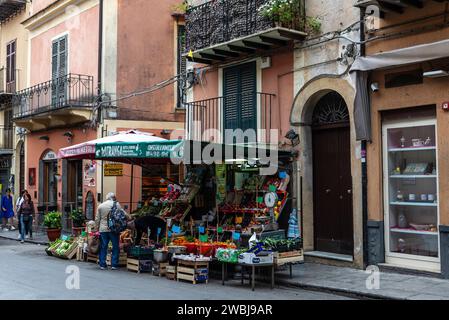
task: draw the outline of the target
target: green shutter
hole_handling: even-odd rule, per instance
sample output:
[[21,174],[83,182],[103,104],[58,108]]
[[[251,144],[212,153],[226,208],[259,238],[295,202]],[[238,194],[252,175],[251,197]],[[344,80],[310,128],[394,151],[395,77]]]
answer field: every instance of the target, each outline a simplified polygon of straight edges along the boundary
[[66,82],[62,81],[60,83],[56,80],[67,75],[67,56],[68,52],[67,47],[67,35],[56,40],[52,44],[52,78],[53,82],[52,91],[52,106],[59,106],[65,103],[65,100],[67,92],[67,86]]
[[241,129],[244,131],[248,129],[257,129],[257,122],[256,75],[256,62],[249,63],[224,69],[223,76],[223,93],[224,97],[223,101],[224,117],[224,129]]

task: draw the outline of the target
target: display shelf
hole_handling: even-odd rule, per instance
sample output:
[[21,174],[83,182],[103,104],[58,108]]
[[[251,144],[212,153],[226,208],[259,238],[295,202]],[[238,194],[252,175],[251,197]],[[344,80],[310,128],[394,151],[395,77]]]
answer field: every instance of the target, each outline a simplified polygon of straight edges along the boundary
[[393,179],[436,179],[437,177],[437,175],[390,175],[390,178]]
[[436,146],[427,146],[423,147],[412,147],[396,148],[392,148],[388,149],[388,152],[392,153],[397,152],[417,151],[421,151],[436,150]]
[[390,202],[390,205],[397,206],[414,206],[431,207],[437,207],[438,205],[438,203],[432,202],[399,202],[395,201],[397,202]]
[[437,236],[438,234],[438,232],[427,231],[423,231],[412,229],[411,229],[392,228],[390,230],[391,232],[402,233],[413,234],[424,235],[428,235]]
[[223,209],[219,209],[219,212],[225,214],[253,214],[262,213],[266,210],[262,208],[258,209],[254,208],[255,209],[235,209],[231,210]]

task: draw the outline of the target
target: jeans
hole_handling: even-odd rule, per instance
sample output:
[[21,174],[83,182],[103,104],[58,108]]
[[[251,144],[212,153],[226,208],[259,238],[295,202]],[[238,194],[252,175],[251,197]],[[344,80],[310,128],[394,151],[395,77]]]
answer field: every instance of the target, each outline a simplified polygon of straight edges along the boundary
[[112,242],[112,256],[111,267],[118,267],[120,250],[119,243],[119,234],[111,232],[100,232],[100,248],[99,259],[100,267],[107,268],[106,259],[109,242]]
[[21,240],[24,240],[25,238],[25,234],[30,233],[30,236],[32,236],[32,227],[33,217],[31,216],[30,215],[27,221],[24,221],[23,219],[24,215],[21,215],[19,220],[20,222],[20,228]]

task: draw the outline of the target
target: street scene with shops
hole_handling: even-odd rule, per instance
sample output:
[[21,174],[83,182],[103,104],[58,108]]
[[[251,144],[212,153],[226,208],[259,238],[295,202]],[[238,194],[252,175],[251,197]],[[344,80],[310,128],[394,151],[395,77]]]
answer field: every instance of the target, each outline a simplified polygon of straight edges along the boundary
[[449,300],[449,200],[445,193],[449,185],[449,148],[446,123],[449,116],[449,1],[433,0],[210,0],[0,0],[0,209],[0,268],[11,270],[10,276],[0,278],[0,293],[4,299],[68,299],[178,300],[188,298],[198,300],[358,300],[362,299]]

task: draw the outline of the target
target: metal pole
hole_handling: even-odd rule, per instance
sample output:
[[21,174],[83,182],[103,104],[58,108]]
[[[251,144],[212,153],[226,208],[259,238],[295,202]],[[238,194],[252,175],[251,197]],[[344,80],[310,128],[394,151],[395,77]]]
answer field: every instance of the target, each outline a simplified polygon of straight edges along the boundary
[[130,195],[130,207],[129,205],[130,211],[129,211],[131,214],[132,210],[133,193],[133,188],[134,176],[133,178],[134,172],[134,166],[132,163],[131,168],[131,178]]

